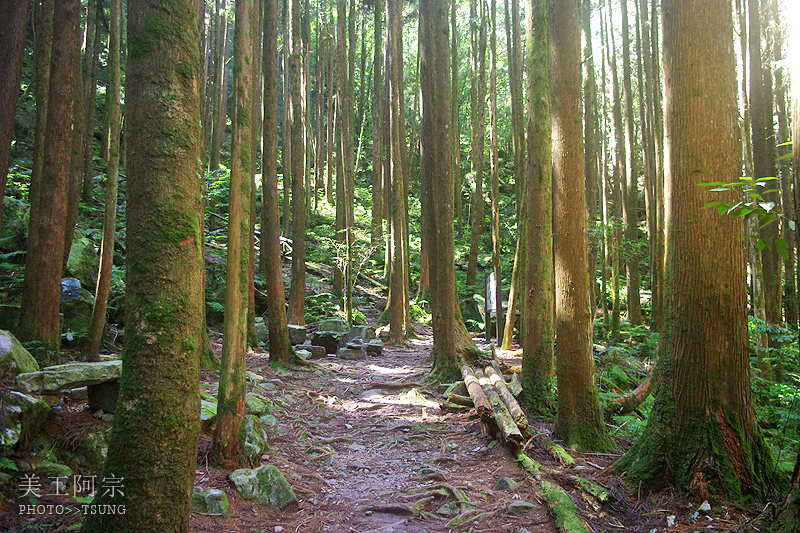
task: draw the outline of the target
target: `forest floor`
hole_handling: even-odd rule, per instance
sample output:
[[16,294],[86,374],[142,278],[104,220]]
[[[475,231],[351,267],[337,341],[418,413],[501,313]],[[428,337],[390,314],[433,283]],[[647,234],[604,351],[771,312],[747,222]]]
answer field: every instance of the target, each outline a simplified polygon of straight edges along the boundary
[[[440,532],[560,532],[530,477],[503,443],[481,434],[480,422],[473,409],[452,410],[443,406],[444,398],[427,379],[432,341],[430,331],[419,327],[418,337],[401,346],[385,346],[383,355],[358,362],[329,358],[300,369],[275,369],[269,366],[266,352],[250,352],[247,367],[276,386],[270,398],[281,407],[272,411],[277,421],[269,442],[275,448],[262,457],[262,464],[277,465],[300,498],[298,504],[281,511],[240,499],[228,477],[229,472],[198,462],[195,484],[205,489],[217,488],[226,492],[231,502],[229,519],[194,511],[191,518],[191,532],[328,532],[359,533]],[[544,440],[552,438],[552,420],[536,420],[532,422],[535,436],[525,445],[528,455],[543,465],[549,479],[563,486],[593,531],[669,532],[726,531],[748,520],[742,514],[719,507],[708,516],[697,512],[699,504],[670,494],[638,499],[629,493],[623,481],[606,470],[628,446],[623,441],[619,454],[571,453],[577,464],[568,468],[555,461],[543,448]],[[612,497],[604,503],[593,499],[570,483],[573,474],[608,488]],[[216,380],[214,372],[204,372],[204,389],[215,394]],[[519,351],[497,352],[508,364],[519,364]],[[507,477],[519,484],[513,488],[501,488],[497,483]],[[519,501],[531,504],[518,514]]]

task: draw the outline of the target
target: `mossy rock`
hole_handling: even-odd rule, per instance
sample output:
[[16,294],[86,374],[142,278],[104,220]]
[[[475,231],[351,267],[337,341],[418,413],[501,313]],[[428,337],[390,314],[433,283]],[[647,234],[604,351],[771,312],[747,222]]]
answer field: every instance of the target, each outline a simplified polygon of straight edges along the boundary
[[222,490],[216,489],[211,489],[204,497],[205,507],[208,513],[215,515],[221,515],[225,518],[227,518],[230,505],[227,495]]
[[62,329],[67,335],[67,340],[70,341],[74,338],[85,338],[91,323],[91,319],[94,297],[77,278],[66,278],[62,280],[62,288],[60,310],[63,316],[61,325]]
[[270,449],[269,440],[269,432],[266,426],[255,416],[246,414],[242,422],[244,426],[246,436],[244,444],[244,449],[247,456],[251,462],[258,463],[262,454]]
[[26,350],[15,336],[9,332],[4,330],[0,330],[0,377],[7,379],[13,378],[22,373],[38,372],[39,366],[37,362],[30,353]]
[[35,436],[40,432],[50,412],[50,407],[43,401],[16,391],[12,391],[2,397],[2,415],[6,421],[4,431],[0,432],[0,456],[6,456],[10,450],[19,440],[22,435]]
[[93,241],[86,237],[81,237],[74,240],[71,247],[65,271],[67,276],[77,278],[83,287],[95,287],[96,281],[99,265],[99,257],[96,251]]
[[205,496],[209,493],[201,488],[202,487],[194,486],[192,492],[191,506],[193,510],[201,510],[205,509]]
[[289,484],[278,468],[273,465],[265,465],[254,469],[240,469],[231,473],[230,477],[241,496],[264,504],[268,504],[281,509],[298,502],[297,497]]
[[252,393],[248,393],[246,396],[246,413],[252,414],[258,416],[271,412],[272,408],[272,405],[270,401],[262,396]]
[[319,326],[318,331],[327,331],[341,333],[349,333],[351,328],[345,320],[338,318],[328,318],[321,320]]
[[71,466],[86,476],[92,475],[102,476],[104,463],[108,448],[109,429],[105,427],[100,427],[95,431],[93,431],[83,436],[74,450],[62,449],[57,449],[57,454],[60,461]]

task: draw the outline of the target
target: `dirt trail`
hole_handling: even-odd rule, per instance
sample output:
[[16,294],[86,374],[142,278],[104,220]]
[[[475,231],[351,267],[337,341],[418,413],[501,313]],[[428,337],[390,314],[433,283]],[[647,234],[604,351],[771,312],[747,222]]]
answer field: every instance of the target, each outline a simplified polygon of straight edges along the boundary
[[[227,473],[199,464],[195,483],[205,488],[222,488],[233,501],[231,518],[226,519],[193,512],[192,532],[288,531],[370,533],[471,531],[512,532],[553,532],[556,528],[545,507],[537,501],[526,475],[503,445],[481,435],[479,421],[471,410],[449,411],[440,408],[441,395],[427,385],[396,386],[400,382],[422,384],[429,370],[430,335],[423,335],[420,339],[409,341],[406,347],[386,347],[383,355],[358,362],[327,359],[314,366],[290,372],[270,369],[266,354],[250,354],[248,368],[277,384],[271,399],[285,404],[273,413],[279,422],[269,443],[277,448],[261,459],[280,468],[300,499],[298,508],[280,512],[239,499],[227,480]],[[511,478],[520,485],[507,490],[497,486],[500,478]],[[516,515],[508,509],[529,501],[531,507]]]

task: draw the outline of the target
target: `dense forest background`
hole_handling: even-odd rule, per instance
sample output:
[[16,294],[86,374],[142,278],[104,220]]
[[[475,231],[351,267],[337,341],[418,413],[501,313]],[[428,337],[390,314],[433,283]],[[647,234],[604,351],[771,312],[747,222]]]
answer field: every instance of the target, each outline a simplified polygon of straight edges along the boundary
[[[246,347],[258,344],[257,324],[268,329],[271,364],[303,365],[291,345],[288,325],[312,326],[328,316],[389,328],[389,344],[401,344],[421,326],[433,326],[432,379],[452,381],[474,344],[469,332],[496,337],[498,349],[522,348],[522,403],[531,415],[555,419],[555,436],[576,449],[603,451],[616,447],[611,437],[636,438],[636,445],[614,466],[633,486],[656,491],[668,486],[747,504],[777,499],[770,522],[787,531],[798,528],[798,427],[800,400],[798,336],[798,153],[791,148],[800,124],[798,8],[789,0],[529,0],[314,1],[308,0],[33,0],[0,5],[0,191],[0,327],[15,334],[43,367],[75,359],[101,361],[122,341],[123,379],[106,472],[126,473],[132,494],[146,494],[119,523],[141,524],[162,507],[164,523],[187,523],[180,510],[192,487],[185,461],[196,447],[199,419],[197,373],[203,367],[221,371],[213,452],[220,462],[235,463],[240,455]],[[169,441],[162,484],[133,467]],[[381,295],[380,319],[371,316],[376,301],[355,288],[362,282]],[[224,338],[221,359],[209,347],[209,328]],[[163,423],[153,423],[164,404],[179,405]],[[86,523],[87,531],[108,528],[98,520]],[[487,311],[500,301],[494,322]]]

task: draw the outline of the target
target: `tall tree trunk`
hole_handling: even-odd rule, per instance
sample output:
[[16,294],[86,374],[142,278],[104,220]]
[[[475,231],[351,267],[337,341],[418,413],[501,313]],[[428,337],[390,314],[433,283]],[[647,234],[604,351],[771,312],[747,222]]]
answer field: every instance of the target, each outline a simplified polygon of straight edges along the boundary
[[279,214],[277,165],[278,159],[278,86],[279,82],[277,41],[278,35],[278,0],[265,0],[264,19],[263,23],[264,41],[263,63],[265,92],[264,97],[262,168],[262,200],[260,268],[264,277],[268,297],[267,308],[267,319],[269,335],[269,351],[271,363],[288,363],[294,358],[288,330],[285,303],[286,299],[283,279],[280,240],[280,218]]
[[[590,0],[580,0],[581,28],[584,43],[583,54],[584,118],[585,164],[587,212],[589,224],[594,225],[597,221],[598,187],[597,110],[597,92],[593,54],[591,23],[592,6]],[[589,244],[589,271],[591,316],[592,322],[596,315],[597,291],[596,290],[597,258],[600,241],[596,238],[591,238]]]
[[93,202],[94,154],[94,138],[96,107],[97,75],[101,45],[100,32],[102,17],[102,5],[101,0],[87,0],[87,18],[84,42],[83,75],[84,120],[83,173],[83,195],[84,202]]
[[[202,141],[199,86],[200,67],[195,0],[172,1],[170,12],[165,11],[161,0],[128,0],[128,36],[131,43],[127,66],[127,125],[131,152],[127,169],[127,221],[126,334],[119,399],[102,478],[124,480],[124,493],[98,490],[94,504],[125,504],[125,513],[86,515],[83,530],[92,533],[157,531],[188,532],[198,442],[200,401],[199,372],[203,267],[200,166]],[[148,31],[154,27],[165,28],[164,33]]]
[[[702,499],[712,493],[741,502],[760,499],[770,490],[775,466],[759,428],[751,400],[746,308],[747,304],[744,262],[744,238],[741,222],[702,206],[720,196],[697,184],[716,180],[720,176],[737,176],[740,170],[740,148],[737,129],[736,79],[730,2],[663,0],[664,53],[666,138],[669,142],[665,193],[669,213],[667,267],[666,321],[660,343],[656,371],[660,384],[644,434],[615,466],[618,471],[626,472],[629,485],[648,491],[657,491],[667,486],[697,491]],[[736,202],[739,194],[730,191],[725,199]]]
[[230,197],[225,304],[225,314],[223,326],[223,343],[217,406],[217,415],[213,438],[213,452],[216,459],[231,465],[237,465],[243,449],[240,427],[245,410],[245,373],[246,369],[249,261],[251,172],[252,158],[250,129],[253,125],[252,116],[252,43],[250,18],[254,15],[252,0],[237,0],[235,4],[233,104],[232,135],[232,156],[230,180]]
[[[84,353],[89,360],[99,360],[99,354],[105,336],[106,314],[112,272],[116,222],[120,148],[119,142],[111,142],[105,187],[105,207],[103,223],[103,234],[100,250],[100,262],[91,321],[84,349]],[[111,139],[118,139],[121,126],[121,108],[120,101],[121,85],[120,74],[121,70],[120,55],[121,21],[121,7],[120,0],[111,0],[110,11],[110,23],[108,53],[109,65],[109,81],[106,94],[109,104]]]
[[10,150],[13,137],[15,110],[20,91],[20,82],[22,66],[22,56],[24,51],[28,17],[30,10],[30,0],[14,2],[4,2],[0,7],[0,50],[4,50],[0,62],[0,71],[5,74],[0,81],[0,224],[2,223],[3,205],[3,198],[6,185],[10,160]]
[[526,14],[527,102],[527,161],[522,213],[523,221],[520,237],[523,243],[520,247],[521,258],[520,285],[521,328],[520,343],[523,349],[522,376],[524,392],[523,403],[532,411],[542,414],[551,413],[553,408],[554,340],[553,204],[552,125],[550,62],[549,0],[535,0],[530,3]]
[[578,0],[554,2],[551,7],[551,26],[559,29],[551,41],[552,113],[553,171],[556,236],[554,240],[555,272],[555,329],[558,340],[556,352],[558,408],[554,431],[555,436],[570,445],[585,450],[607,450],[615,447],[613,441],[607,436],[594,377],[593,330],[589,304],[588,253],[583,144],[581,122],[581,88],[579,19]]
[[502,344],[504,329],[503,318],[502,276],[500,262],[501,248],[500,237],[499,176],[497,106],[497,77],[496,73],[497,63],[496,24],[496,0],[491,0],[490,7],[489,27],[490,35],[490,79],[489,83],[490,137],[491,204],[491,211],[493,262],[496,284],[496,331],[497,345]]
[[386,2],[379,0],[374,3],[374,49],[373,72],[373,100],[372,104],[373,122],[373,166],[372,189],[372,219],[371,246],[378,246],[383,237],[384,194],[383,187],[383,178],[384,152],[385,141],[383,124],[385,120],[383,92],[384,80],[382,70],[384,61],[383,42],[383,18]]
[[282,151],[281,150],[282,162],[283,208],[283,235],[289,237],[290,222],[292,215],[291,205],[292,177],[292,164],[291,160],[292,154],[292,92],[291,79],[292,73],[290,43],[291,43],[290,8],[292,0],[283,0],[282,19],[283,34],[282,39],[283,84],[283,117],[281,133]]
[[[70,96],[74,101],[71,143],[70,165],[67,189],[67,208],[64,229],[64,251],[62,257],[62,271],[66,268],[78,218],[83,180],[84,126],[83,76],[81,65],[80,45],[78,45],[76,54],[72,59],[73,76],[72,81],[72,92]],[[76,37],[76,42],[80,43],[81,35],[79,22]]]
[[457,12],[459,0],[450,0],[450,7],[451,11],[450,18],[450,65],[451,81],[450,85],[451,95],[450,103],[451,107],[451,115],[450,124],[452,131],[451,137],[452,179],[454,186],[454,204],[456,234],[460,237],[463,227],[462,208],[462,189],[459,107],[460,92],[459,87],[459,37]]
[[317,27],[316,70],[316,132],[314,178],[313,199],[314,209],[318,211],[319,203],[319,195],[320,191],[324,191],[325,165],[325,106],[325,67],[324,62],[326,41],[322,36],[325,30],[320,30],[318,25]]
[[291,284],[288,305],[288,321],[293,324],[305,324],[305,269],[306,265],[305,240],[306,219],[305,188],[305,96],[303,90],[303,50],[301,30],[301,9],[300,0],[291,0],[291,59],[290,64],[291,108],[291,139],[292,235],[293,245],[291,275]]
[[73,94],[74,59],[79,54],[78,28],[81,4],[76,0],[55,1],[53,21],[53,40],[49,79],[50,83],[47,113],[43,167],[35,204],[32,200],[30,223],[34,230],[29,235],[20,319],[20,328],[23,339],[40,341],[47,351],[58,351],[60,344],[59,314],[63,265],[61,259],[64,253],[67,210],[67,199],[71,168],[72,132],[75,101]]
[[[771,75],[765,71],[762,60],[760,0],[749,0],[749,38],[750,80],[750,110],[753,150],[753,178],[775,177],[777,173],[774,142],[771,135],[773,119],[772,107],[767,98],[767,81],[771,86]],[[775,222],[759,229],[759,237],[773,244],[761,251],[761,260],[763,272],[764,306],[764,316],[768,323],[778,326],[782,323],[781,296],[782,291],[780,265],[780,260],[774,240],[779,235],[779,225]],[[782,363],[776,358],[772,369],[774,378],[778,381],[783,381]],[[762,194],[765,202],[773,202],[779,206],[781,201],[778,191]],[[770,337],[768,346],[773,349],[779,348],[779,344]]]
[[228,0],[215,0],[215,7],[217,31],[215,47],[214,74],[215,78],[214,87],[214,100],[212,126],[212,139],[209,157],[209,169],[213,171],[218,170],[220,163],[220,158],[226,126],[227,90],[227,83],[225,76],[226,53],[228,38],[227,33],[228,23],[226,15]]
[[388,160],[391,185],[391,199],[389,210],[391,221],[390,229],[392,256],[391,266],[389,306],[390,344],[402,344],[404,337],[405,313],[404,306],[408,284],[404,275],[403,261],[404,257],[403,248],[403,212],[405,207],[404,186],[405,119],[403,93],[402,4],[399,0],[387,0],[387,54],[388,58],[387,79],[389,86],[389,136],[388,140],[389,156]]
[[477,271],[477,259],[484,222],[483,199],[483,182],[485,119],[486,73],[486,17],[483,0],[479,0],[479,14],[474,13],[475,2],[471,2],[471,45],[472,49],[471,60],[471,142],[471,169],[475,182],[475,189],[472,199],[472,217],[469,254],[468,259],[466,285],[472,287],[476,285]]
[[251,66],[251,80],[252,86],[251,106],[250,151],[251,157],[250,188],[251,192],[250,197],[249,254],[247,334],[248,346],[257,347],[255,324],[255,287],[256,259],[255,255],[256,197],[256,175],[258,168],[259,136],[259,127],[261,123],[262,94],[261,85],[262,72],[261,43],[261,0],[253,0],[250,22],[250,36],[252,40]]
[[449,124],[451,117],[448,55],[447,0],[420,0],[420,80],[422,95],[421,173],[428,175],[423,182],[428,184],[427,190],[423,190],[422,202],[430,202],[432,208],[425,210],[433,217],[424,224],[431,243],[431,304],[434,339],[432,352],[433,372],[443,379],[451,379],[458,374],[460,354],[464,347],[473,344],[458,312],[456,294],[452,197],[453,193],[450,131]]

